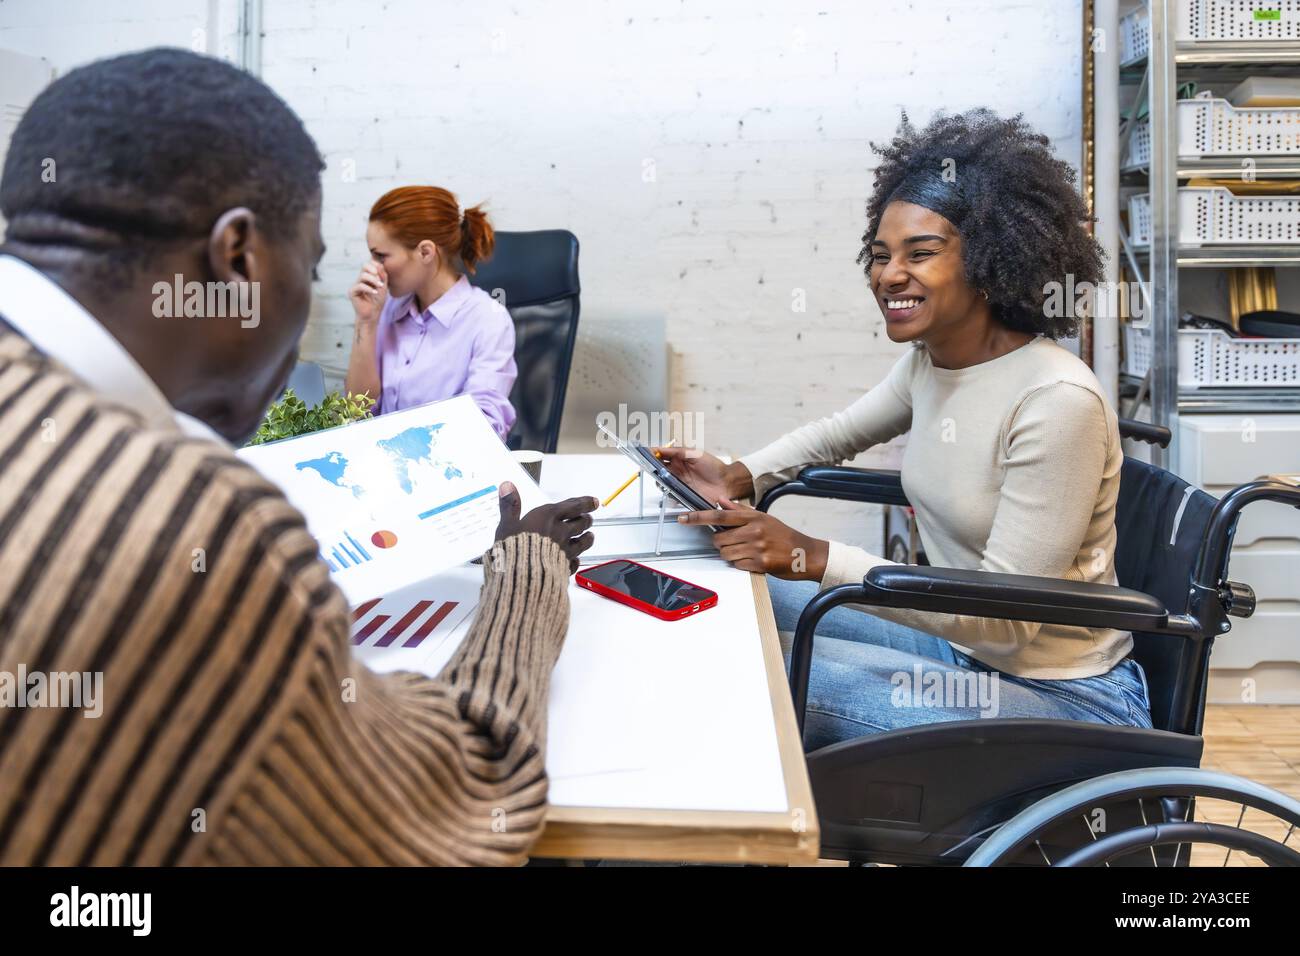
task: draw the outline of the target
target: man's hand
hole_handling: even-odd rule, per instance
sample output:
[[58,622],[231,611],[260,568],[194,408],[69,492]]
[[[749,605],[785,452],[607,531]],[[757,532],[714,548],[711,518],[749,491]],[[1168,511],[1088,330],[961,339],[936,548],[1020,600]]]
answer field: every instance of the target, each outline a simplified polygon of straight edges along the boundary
[[578,569],[578,557],[594,544],[594,536],[589,530],[592,524],[591,514],[599,505],[598,499],[591,497],[570,498],[558,503],[541,505],[520,519],[521,501],[517,490],[511,482],[505,481],[499,487],[500,520],[495,537],[496,542],[520,532],[533,532],[553,540],[564,550],[570,561],[570,574]]
[[722,557],[734,566],[743,570],[770,574],[788,580],[821,580],[825,572],[829,543],[800,533],[764,512],[738,505],[725,498],[721,500],[722,509],[686,513],[678,517],[679,523],[710,525],[725,529],[714,533],[713,540]]

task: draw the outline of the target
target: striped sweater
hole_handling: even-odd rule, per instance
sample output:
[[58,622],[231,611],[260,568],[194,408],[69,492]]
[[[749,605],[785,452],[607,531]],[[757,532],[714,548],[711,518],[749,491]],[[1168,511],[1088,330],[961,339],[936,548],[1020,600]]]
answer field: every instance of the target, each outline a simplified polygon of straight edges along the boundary
[[371,673],[352,659],[349,612],[300,516],[276,488],[217,444],[146,427],[136,414],[89,390],[15,334],[0,333],[0,692],[21,674],[102,673],[102,712],[39,706],[39,696],[0,698],[0,864],[135,865],[166,864],[512,864],[522,862],[543,824],[547,790],[544,738],[548,683],[567,628],[568,561],[558,544],[532,533],[504,540],[504,560],[485,561],[480,610],[465,641],[439,677]]

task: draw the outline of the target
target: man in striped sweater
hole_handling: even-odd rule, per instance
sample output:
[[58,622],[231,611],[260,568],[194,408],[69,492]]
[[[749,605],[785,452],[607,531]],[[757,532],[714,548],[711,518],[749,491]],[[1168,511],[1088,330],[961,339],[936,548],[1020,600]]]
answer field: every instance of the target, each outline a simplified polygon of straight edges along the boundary
[[[438,678],[368,673],[349,654],[349,610],[298,515],[279,491],[234,457],[229,446],[248,437],[292,369],[309,310],[311,275],[320,256],[320,155],[296,116],[262,83],[225,63],[177,50],[155,50],[91,64],[56,81],[33,104],[15,131],[0,184],[0,210],[8,221],[0,273],[0,864],[504,864],[521,862],[542,827],[546,803],[545,720],[549,677],[567,628],[567,579],[590,540],[592,499],[574,499],[520,516],[518,493],[504,485],[497,545],[486,560],[480,610],[464,643]],[[258,308],[235,316],[159,308],[156,284],[183,280],[242,294]]]

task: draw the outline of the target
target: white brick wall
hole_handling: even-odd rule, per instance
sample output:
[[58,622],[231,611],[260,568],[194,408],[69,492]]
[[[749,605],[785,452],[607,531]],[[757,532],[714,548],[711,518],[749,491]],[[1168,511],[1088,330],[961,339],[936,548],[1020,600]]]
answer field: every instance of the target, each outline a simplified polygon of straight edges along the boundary
[[[486,200],[500,229],[567,227],[582,241],[583,321],[590,333],[601,319],[631,313],[662,313],[675,357],[673,396],[677,409],[702,412],[707,443],[718,451],[740,454],[813,417],[840,408],[881,378],[900,350],[886,339],[856,258],[873,160],[867,141],[888,139],[904,106],[915,119],[984,104],[1004,113],[1023,112],[1076,164],[1080,147],[1080,0],[823,0],[817,3],[759,0],[576,2],[441,4],[412,0],[367,4],[337,0],[265,0],[263,77],[300,112],[327,157],[324,230],[329,249],[304,353],[339,373],[346,361],[351,314],[344,293],[364,257],[365,212],[383,190],[409,181],[444,184],[469,204]],[[235,0],[123,2],[0,0],[0,46],[47,56],[61,69],[97,56],[165,42],[189,47],[195,27],[210,30],[215,50],[231,53]],[[806,290],[807,313],[790,311],[795,288]],[[343,181],[344,160],[355,163],[355,182]]]
[[236,48],[238,0],[0,0],[0,47],[43,57],[52,63],[60,74],[94,59],[157,46],[175,46],[196,49],[234,59]]

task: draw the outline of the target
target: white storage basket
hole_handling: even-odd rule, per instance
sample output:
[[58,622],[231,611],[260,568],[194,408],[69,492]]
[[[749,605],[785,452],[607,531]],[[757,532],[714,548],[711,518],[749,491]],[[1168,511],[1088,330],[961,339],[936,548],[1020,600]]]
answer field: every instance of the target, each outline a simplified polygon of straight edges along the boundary
[[1123,17],[1119,22],[1120,38],[1120,63],[1126,64],[1139,60],[1148,54],[1150,45],[1149,22],[1146,10],[1139,9]]
[[1148,167],[1150,163],[1151,147],[1150,125],[1149,120],[1143,120],[1134,125],[1121,165],[1122,169],[1141,168]]
[[1151,244],[1152,228],[1152,213],[1150,199],[1150,195],[1144,193],[1131,196],[1129,200],[1129,233],[1132,244],[1136,247],[1146,247]]
[[[1293,155],[1300,152],[1300,107],[1238,108],[1221,98],[1199,97],[1178,101],[1177,106],[1178,156],[1195,158],[1206,156],[1243,157]],[[1149,122],[1143,120],[1134,129],[1123,164],[1125,168],[1149,165],[1151,148]]]
[[[1300,0],[1177,0],[1176,42],[1181,45],[1230,41],[1241,42],[1300,41]],[[1147,56],[1150,45],[1149,21],[1146,9],[1139,9],[1122,18],[1120,22],[1120,62],[1126,64]]]
[[1178,0],[1177,36],[1178,43],[1218,42],[1300,41],[1300,0]]
[[[1300,386],[1300,339],[1235,338],[1219,330],[1179,329],[1178,334],[1178,385],[1183,388],[1235,386],[1240,387],[1267,387]],[[1123,369],[1126,373],[1138,377],[1144,376],[1150,368],[1152,349],[1152,332],[1149,323],[1135,324],[1123,323],[1125,352]]]
[[[1270,245],[1300,245],[1300,196],[1236,196],[1223,187],[1192,187],[1178,189],[1178,242],[1180,246],[1265,244]],[[1130,196],[1129,205],[1130,236],[1134,246],[1149,246],[1151,237],[1151,212],[1149,194]]]

